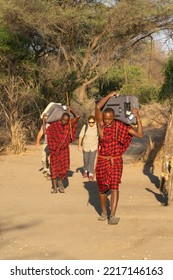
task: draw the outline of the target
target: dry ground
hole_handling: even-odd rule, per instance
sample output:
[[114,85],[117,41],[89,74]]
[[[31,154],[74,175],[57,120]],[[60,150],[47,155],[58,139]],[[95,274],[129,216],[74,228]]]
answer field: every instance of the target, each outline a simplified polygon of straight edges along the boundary
[[50,194],[51,183],[43,177],[43,173],[39,170],[41,166],[41,150],[36,150],[34,145],[28,147],[28,152],[20,156],[14,155],[0,156],[0,259],[8,260],[11,259],[30,259],[37,260],[41,259],[64,260],[83,260],[94,259],[102,260],[106,259],[133,260],[139,259],[158,260],[164,259],[169,260],[173,259],[173,224],[172,205],[166,206],[160,206],[163,198],[160,194],[158,188],[160,172],[160,166],[156,163],[153,170],[142,163],[136,162],[135,157],[140,151],[144,145],[139,141],[131,143],[131,147],[124,156],[124,171],[122,181],[120,188],[120,199],[117,214],[120,218],[119,224],[115,226],[97,220],[98,214],[100,210],[97,186],[96,182],[91,183],[83,180],[80,171],[82,164],[82,155],[77,149],[77,145],[71,145],[71,169],[69,173],[69,186],[67,186],[65,194]]

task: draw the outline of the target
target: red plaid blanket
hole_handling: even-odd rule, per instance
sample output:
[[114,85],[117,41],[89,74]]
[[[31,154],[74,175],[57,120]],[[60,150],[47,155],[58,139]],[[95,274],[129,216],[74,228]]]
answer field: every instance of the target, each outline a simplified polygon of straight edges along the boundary
[[[96,169],[96,177],[100,192],[103,193],[109,189],[118,189],[119,185],[121,181],[123,167],[123,163],[122,156],[128,147],[131,141],[132,137],[128,132],[131,127],[122,123],[118,121],[114,121],[113,125],[109,127],[103,126],[103,138],[99,140],[98,156],[97,160]],[[113,158],[111,159],[105,158],[109,156]]]
[[[70,129],[70,125],[68,124],[64,126],[62,124],[59,120],[58,122],[55,122],[51,123],[47,130],[47,137],[48,145],[50,153],[50,159],[51,175],[52,179],[54,179],[58,177],[62,179],[66,178],[66,174],[70,167],[70,162],[69,145],[72,139],[71,140]],[[76,129],[76,125],[74,125],[72,129],[73,131],[73,136],[74,134]]]

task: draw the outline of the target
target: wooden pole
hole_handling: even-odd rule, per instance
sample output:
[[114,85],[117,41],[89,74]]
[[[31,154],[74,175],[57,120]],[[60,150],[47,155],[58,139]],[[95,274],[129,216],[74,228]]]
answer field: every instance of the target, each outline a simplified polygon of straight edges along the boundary
[[[70,106],[69,101],[68,92],[66,92],[66,97],[68,109],[69,116],[70,114]],[[73,138],[72,135],[72,130],[71,117],[69,121],[70,128],[70,132],[71,140]]]

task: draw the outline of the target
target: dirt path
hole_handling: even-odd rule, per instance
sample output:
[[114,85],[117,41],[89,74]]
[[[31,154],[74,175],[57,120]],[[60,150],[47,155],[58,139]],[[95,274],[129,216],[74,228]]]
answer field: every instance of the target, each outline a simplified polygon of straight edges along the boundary
[[160,203],[161,197],[156,186],[159,180],[160,167],[155,165],[154,174],[149,174],[149,169],[138,163],[129,154],[133,149],[133,144],[124,157],[125,164],[124,167],[124,172],[120,189],[120,198],[117,216],[120,216],[120,223],[116,226],[112,226],[104,222],[97,221],[98,213],[100,209],[96,182],[92,183],[83,180],[79,171],[82,164],[82,154],[77,151],[76,145],[71,145],[71,168],[68,187],[65,194],[50,194],[50,182],[45,179],[40,169],[41,165],[40,159],[41,155],[41,150],[35,150],[34,146],[29,146],[29,151],[25,154],[18,156],[0,156],[0,259],[31,259],[35,260],[40,259],[56,259],[81,260],[96,259],[100,260],[109,259],[117,259],[121,260],[126,259],[159,259],[173,259],[173,223],[172,206],[163,207]]

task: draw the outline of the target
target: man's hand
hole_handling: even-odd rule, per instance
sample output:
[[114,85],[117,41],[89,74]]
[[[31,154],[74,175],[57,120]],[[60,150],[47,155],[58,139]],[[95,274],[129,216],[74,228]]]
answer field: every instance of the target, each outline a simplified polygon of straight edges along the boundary
[[138,109],[134,108],[132,111],[132,112],[137,119],[140,119],[139,113]]
[[47,114],[43,114],[43,120],[46,120],[47,118]]
[[119,95],[116,91],[111,91],[108,95],[110,96],[108,97],[118,96]]
[[82,152],[80,151],[82,151],[82,146],[80,145],[78,145],[78,151]]

